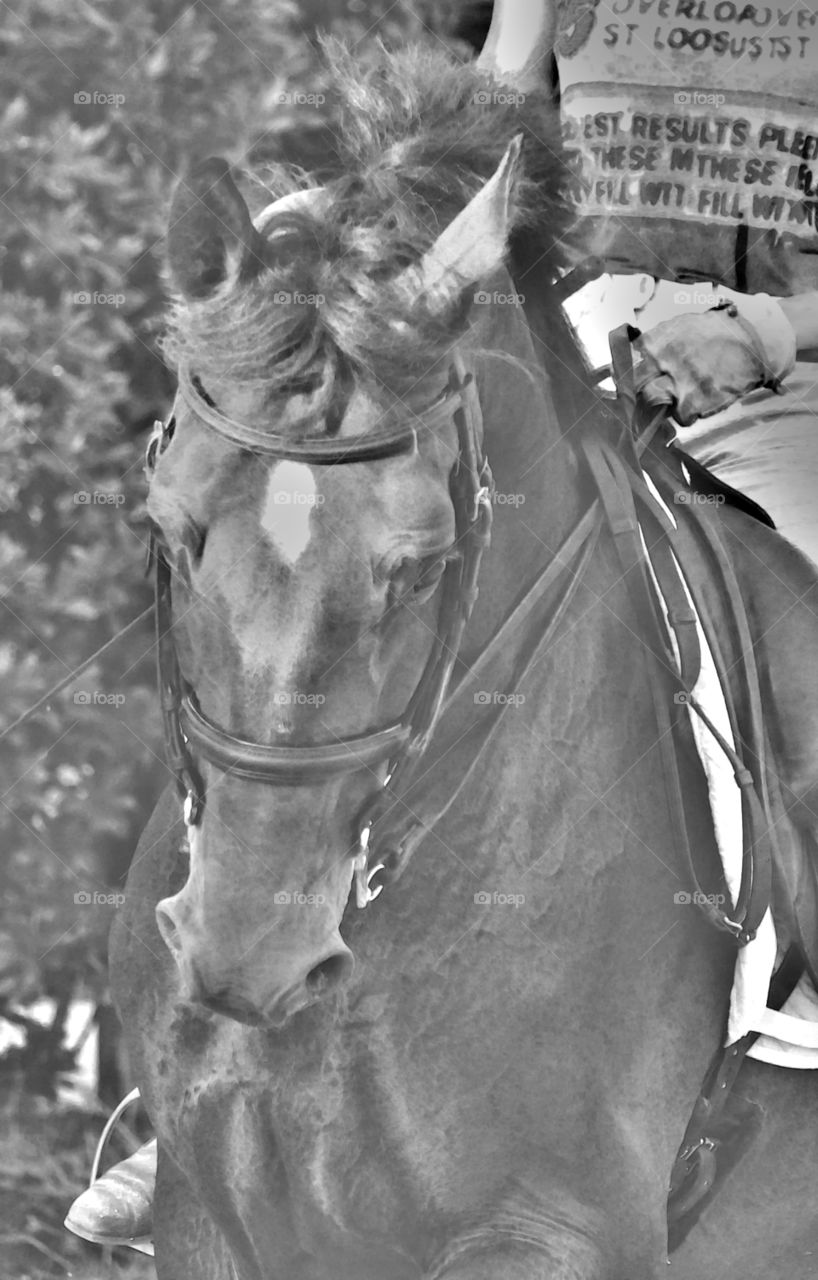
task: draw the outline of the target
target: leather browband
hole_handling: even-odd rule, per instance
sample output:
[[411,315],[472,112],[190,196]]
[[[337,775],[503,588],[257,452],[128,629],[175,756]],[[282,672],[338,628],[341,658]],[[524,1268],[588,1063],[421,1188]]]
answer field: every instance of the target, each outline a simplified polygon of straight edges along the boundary
[[[187,365],[181,364],[178,371],[178,393],[195,415],[229,442],[254,453],[298,462],[330,465],[380,460],[414,450],[416,443],[416,434],[413,427],[402,422],[370,435],[327,438],[291,438],[233,420],[220,412],[200,391]],[[417,415],[417,426],[434,427],[441,421],[451,419],[448,393],[444,399]]]

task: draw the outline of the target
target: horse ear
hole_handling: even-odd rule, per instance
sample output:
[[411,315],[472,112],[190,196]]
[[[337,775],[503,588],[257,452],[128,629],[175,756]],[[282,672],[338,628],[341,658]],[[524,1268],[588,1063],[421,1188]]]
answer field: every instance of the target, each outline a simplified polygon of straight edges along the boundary
[[417,265],[405,271],[399,281],[416,298],[423,297],[429,310],[441,313],[458,300],[466,288],[491,275],[502,263],[506,255],[512,216],[514,188],[519,168],[523,135],[517,135],[511,143],[494,174],[443,232]]
[[254,226],[247,206],[235,184],[226,161],[220,158],[210,158],[200,163],[178,184],[172,201],[167,239],[167,259],[173,285],[189,300],[203,300],[223,288],[251,278],[264,268],[263,240]]

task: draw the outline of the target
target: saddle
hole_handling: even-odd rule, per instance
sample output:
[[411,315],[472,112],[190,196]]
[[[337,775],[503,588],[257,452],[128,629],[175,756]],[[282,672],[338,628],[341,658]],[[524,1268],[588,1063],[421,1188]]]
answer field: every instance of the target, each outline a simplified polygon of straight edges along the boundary
[[[666,409],[648,410],[640,403],[630,344],[638,332],[624,325],[610,337],[616,394],[609,435],[589,434],[582,447],[614,539],[640,627],[658,661],[647,663],[660,734],[662,761],[677,851],[696,890],[694,899],[716,927],[732,933],[740,947],[750,942],[772,902],[778,935],[790,944],[771,982],[767,1006],[780,1010],[806,969],[814,980],[818,967],[818,953],[804,940],[788,885],[793,882],[776,836],[776,825],[784,811],[777,778],[768,763],[770,755],[751,633],[744,604],[720,531],[715,498],[774,528],[769,514],[677,447]],[[668,1201],[669,1251],[676,1250],[756,1135],[762,1120],[760,1108],[732,1092],[742,1064],[759,1033],[751,1032],[713,1055],[671,1173]],[[677,757],[688,706],[700,717],[730,760],[742,795],[743,849],[741,889],[730,915],[715,905],[714,896],[701,892],[698,867],[688,841]],[[692,693],[702,666],[697,624],[701,625],[712,651],[737,750],[724,740]],[[663,665],[679,685],[671,701]],[[717,585],[706,602],[701,586],[708,581]],[[713,616],[713,595],[720,601],[720,617]],[[728,671],[739,669],[739,682],[728,680]],[[650,547],[649,566],[642,538]],[[668,645],[668,626],[676,643]],[[733,692],[741,688],[741,707]]]

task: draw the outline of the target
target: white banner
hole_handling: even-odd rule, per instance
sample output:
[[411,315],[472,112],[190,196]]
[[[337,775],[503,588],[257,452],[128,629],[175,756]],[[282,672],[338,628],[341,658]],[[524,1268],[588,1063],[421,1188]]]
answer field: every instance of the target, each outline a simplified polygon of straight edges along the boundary
[[[796,242],[800,253],[818,254],[818,0],[804,0],[794,7],[739,4],[727,0],[562,0],[557,50],[566,148],[574,176],[570,190],[578,212],[593,219],[624,220],[632,233],[650,222],[652,248],[662,256],[656,220],[692,226],[746,227]],[[620,258],[628,237],[596,224],[586,248],[596,252],[615,239]],[[637,244],[633,245],[634,270],[642,265]]]

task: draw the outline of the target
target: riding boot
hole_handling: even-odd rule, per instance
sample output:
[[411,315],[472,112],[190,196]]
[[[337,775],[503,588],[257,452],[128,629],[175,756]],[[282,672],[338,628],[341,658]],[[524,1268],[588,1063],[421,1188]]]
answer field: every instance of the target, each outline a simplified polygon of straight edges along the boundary
[[113,1166],[74,1201],[65,1220],[65,1226],[74,1234],[93,1243],[110,1246],[121,1245],[153,1256],[152,1230],[153,1224],[153,1202],[157,1162],[157,1142],[154,1138],[127,1159]]

